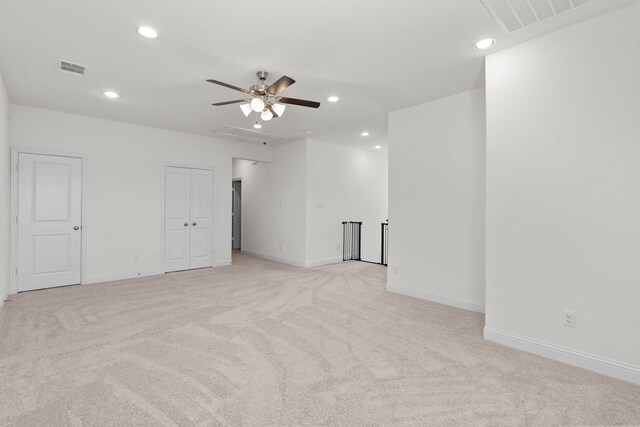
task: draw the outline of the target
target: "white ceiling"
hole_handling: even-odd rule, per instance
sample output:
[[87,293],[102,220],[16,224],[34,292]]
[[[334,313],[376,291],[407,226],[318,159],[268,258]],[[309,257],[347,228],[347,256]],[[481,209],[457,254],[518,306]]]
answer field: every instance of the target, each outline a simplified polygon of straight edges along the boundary
[[[564,14],[507,35],[479,0],[402,0],[385,2],[368,0],[281,0],[274,2],[247,0],[191,0],[187,1],[151,0],[0,0],[0,68],[12,102],[210,136],[213,130],[225,125],[251,128],[252,120],[244,117],[238,106],[214,107],[210,103],[242,98],[242,94],[204,81],[211,78],[247,88],[256,82],[255,72],[263,69],[271,73],[270,82],[285,74],[298,81],[281,94],[323,102],[318,110],[289,105],[283,118],[266,122],[263,131],[295,138],[306,137],[309,130],[313,138],[365,148],[378,143],[386,144],[387,112],[484,85],[483,55],[472,48],[473,42],[489,36],[498,40],[495,51],[640,0],[597,0]],[[75,78],[57,70],[59,58],[87,66],[85,78]],[[142,39],[134,30],[141,25],[153,26],[160,34],[156,40]],[[117,90],[123,97],[115,101],[104,98],[99,92],[108,89]],[[336,105],[326,102],[327,96],[334,94],[342,98]],[[365,128],[372,134],[366,138],[358,136]]]

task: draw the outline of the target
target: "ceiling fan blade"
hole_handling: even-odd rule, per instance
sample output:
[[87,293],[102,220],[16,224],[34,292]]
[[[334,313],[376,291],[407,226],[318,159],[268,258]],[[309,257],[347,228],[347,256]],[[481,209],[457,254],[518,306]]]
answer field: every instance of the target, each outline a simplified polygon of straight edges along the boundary
[[226,87],[230,89],[236,90],[242,92],[246,94],[251,94],[250,90],[245,89],[232,85],[226,83],[211,79],[208,79],[207,82],[208,82]]
[[313,108],[318,108],[321,104],[318,102],[299,99],[282,97],[279,97],[277,101],[283,104],[288,104],[301,106]]
[[266,92],[272,95],[275,95],[282,91],[291,85],[295,83],[295,80],[287,76],[283,76],[272,84],[266,89]]
[[211,104],[214,106],[223,106],[232,104],[243,103],[247,103],[251,101],[247,99],[239,99],[237,100],[229,101],[217,103]]

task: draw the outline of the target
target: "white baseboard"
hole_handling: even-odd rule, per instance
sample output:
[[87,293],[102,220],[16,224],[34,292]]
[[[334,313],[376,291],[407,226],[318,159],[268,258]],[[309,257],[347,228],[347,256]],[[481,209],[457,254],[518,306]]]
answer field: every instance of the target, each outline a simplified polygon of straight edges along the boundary
[[513,348],[535,354],[555,360],[629,382],[640,385],[640,367],[631,365],[557,345],[548,343],[498,330],[485,326],[483,335],[485,339]]
[[270,261],[293,266],[303,268],[305,267],[305,263],[277,257],[256,252],[248,250],[243,249],[240,251],[244,254],[258,258],[264,259]]
[[307,262],[305,263],[305,267],[308,268],[316,267],[333,264],[343,262],[343,257],[341,256],[339,257],[335,257],[319,260]]
[[109,282],[129,279],[143,277],[154,276],[164,274],[161,270],[149,270],[148,271],[136,272],[127,272],[117,273],[102,275],[98,275],[88,276],[86,280],[83,284],[91,284]]
[[[136,272],[128,272],[100,275],[88,276],[86,281],[82,284],[92,284],[110,282],[136,278],[162,275],[166,273],[160,270],[146,270],[148,271]],[[224,267],[232,265],[231,259],[226,261],[216,261],[211,268]]]
[[343,260],[342,257],[336,257],[318,260],[307,262],[303,262],[286,259],[248,250],[243,249],[240,251],[244,254],[255,257],[271,261],[289,265],[302,268],[309,268],[332,264],[344,261]]
[[447,296],[413,288],[406,288],[394,285],[388,283],[386,287],[387,291],[407,296],[447,305],[479,313],[485,313],[485,304],[480,302],[463,299],[460,298]]

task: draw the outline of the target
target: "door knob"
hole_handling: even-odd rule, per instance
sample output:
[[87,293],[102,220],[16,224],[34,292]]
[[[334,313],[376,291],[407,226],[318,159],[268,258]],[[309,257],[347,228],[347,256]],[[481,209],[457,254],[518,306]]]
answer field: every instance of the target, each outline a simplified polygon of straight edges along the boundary
[[73,229],[74,231],[78,231],[80,227],[78,226],[74,226]]
[[188,225],[188,223],[184,223],[184,226],[187,227]]
[[193,222],[192,225],[195,226],[198,224],[195,222]]

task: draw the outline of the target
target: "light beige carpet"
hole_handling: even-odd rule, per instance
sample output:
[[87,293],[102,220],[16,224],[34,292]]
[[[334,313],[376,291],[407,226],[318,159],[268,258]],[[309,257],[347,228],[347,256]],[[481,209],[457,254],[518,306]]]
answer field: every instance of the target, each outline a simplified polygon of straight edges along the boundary
[[349,263],[304,270],[237,255],[233,267],[195,271],[105,284],[62,288],[19,294],[6,304],[0,318],[0,424],[36,426],[71,425],[107,426],[180,425],[583,425],[640,424],[640,387],[483,341],[481,334],[484,316],[385,292],[385,268],[363,263]]

